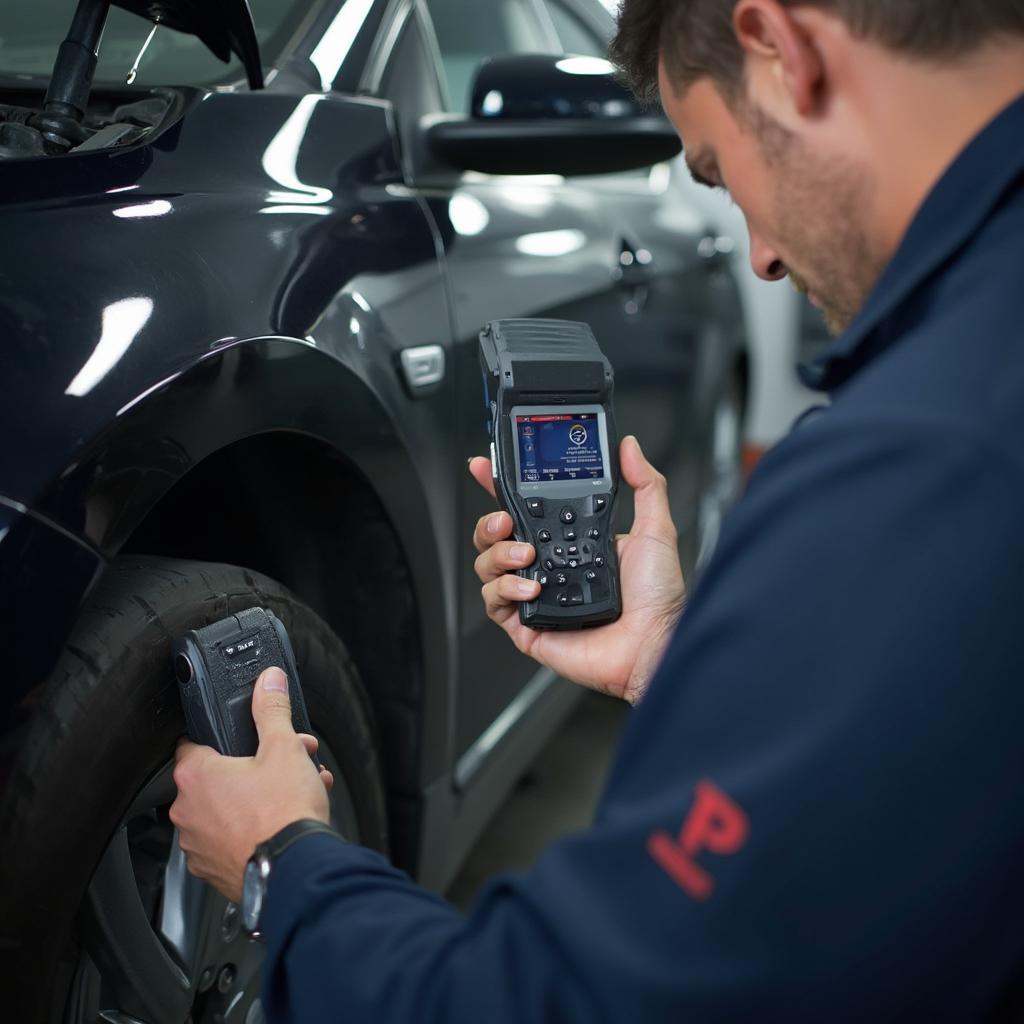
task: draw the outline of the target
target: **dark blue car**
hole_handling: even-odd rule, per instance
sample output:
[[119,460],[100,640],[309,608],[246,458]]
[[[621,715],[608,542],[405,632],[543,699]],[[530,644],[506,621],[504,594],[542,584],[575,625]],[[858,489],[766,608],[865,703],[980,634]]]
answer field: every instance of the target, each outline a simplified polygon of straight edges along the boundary
[[[617,371],[616,418],[669,477],[685,563],[692,565],[735,487],[747,368],[737,291],[725,260],[692,210],[669,187],[677,141],[661,116],[637,109],[601,59],[613,24],[597,0],[259,0],[236,0],[146,1],[36,0],[0,11],[0,626],[5,666],[0,702],[0,1017],[21,1022],[255,1022],[260,947],[240,934],[237,910],[188,875],[166,811],[174,795],[169,763],[183,724],[168,652],[174,635],[255,603],[275,609],[291,633],[323,759],[337,777],[331,805],[338,827],[442,890],[493,810],[572,705],[573,691],[520,655],[485,618],[472,568],[471,525],[491,505],[464,467],[486,445],[476,333],[491,318],[542,316],[588,321]],[[91,53],[105,23],[95,71]]]

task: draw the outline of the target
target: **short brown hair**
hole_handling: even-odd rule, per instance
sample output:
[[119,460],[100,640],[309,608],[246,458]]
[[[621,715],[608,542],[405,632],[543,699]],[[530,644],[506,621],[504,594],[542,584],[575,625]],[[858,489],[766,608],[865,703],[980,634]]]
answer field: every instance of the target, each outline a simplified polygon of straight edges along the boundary
[[[735,96],[742,81],[743,55],[731,21],[737,0],[621,0],[617,33],[610,47],[611,58],[625,75],[635,93],[644,100],[658,100],[658,58],[662,54],[670,80],[681,91],[701,77],[710,77],[728,99]],[[785,6],[814,6],[831,9],[843,19],[857,37],[872,39],[891,49],[929,59],[947,59],[970,52],[987,39],[1001,33],[1024,35],[1024,0],[778,0]]]

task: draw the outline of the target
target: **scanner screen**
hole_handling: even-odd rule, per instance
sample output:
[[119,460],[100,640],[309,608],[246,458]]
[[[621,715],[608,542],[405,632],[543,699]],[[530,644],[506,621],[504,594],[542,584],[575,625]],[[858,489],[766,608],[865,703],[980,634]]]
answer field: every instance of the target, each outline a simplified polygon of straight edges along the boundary
[[556,414],[520,415],[515,416],[519,451],[520,478],[523,483],[601,479],[605,474],[605,458],[602,450],[597,413],[569,412]]

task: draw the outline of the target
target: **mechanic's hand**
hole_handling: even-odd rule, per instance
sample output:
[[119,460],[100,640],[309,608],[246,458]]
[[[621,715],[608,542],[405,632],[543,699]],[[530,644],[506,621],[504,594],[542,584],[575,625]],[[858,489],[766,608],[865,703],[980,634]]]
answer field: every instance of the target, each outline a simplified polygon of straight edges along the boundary
[[[621,477],[635,490],[635,518],[630,533],[616,538],[623,612],[619,620],[605,626],[573,632],[536,631],[519,623],[518,602],[535,599],[541,590],[539,583],[515,576],[513,570],[530,566],[536,557],[533,545],[506,541],[513,531],[512,517],[501,511],[480,518],[473,537],[479,555],[475,566],[489,617],[506,631],[520,650],[568,679],[635,704],[641,698],[660,660],[686,600],[677,547],[677,534],[670,516],[665,478],[646,460],[635,437],[627,436],[620,444]],[[468,468],[478,483],[494,496],[490,460],[482,456],[471,459]]]
[[294,732],[286,676],[280,668],[269,668],[262,673],[254,687],[252,709],[260,743],[255,757],[225,757],[209,747],[182,740],[177,747],[174,777],[178,792],[168,816],[179,831],[180,846],[187,856],[189,872],[212,884],[231,901],[239,902],[245,865],[257,845],[296,820],[308,818],[329,822],[327,794],[334,782],[330,772],[322,768],[319,777],[309,755],[319,746],[315,737]]

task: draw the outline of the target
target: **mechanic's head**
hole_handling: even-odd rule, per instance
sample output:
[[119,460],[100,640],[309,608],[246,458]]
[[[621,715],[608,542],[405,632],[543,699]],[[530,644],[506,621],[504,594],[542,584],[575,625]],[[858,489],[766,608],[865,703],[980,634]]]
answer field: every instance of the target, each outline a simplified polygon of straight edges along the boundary
[[687,161],[697,182],[727,189],[747,217],[754,271],[770,281],[788,275],[822,307],[831,330],[841,331],[856,315],[895,250],[920,202],[965,143],[1024,87],[1024,0],[622,0],[618,32],[610,52],[640,97],[660,100],[685,143]]

